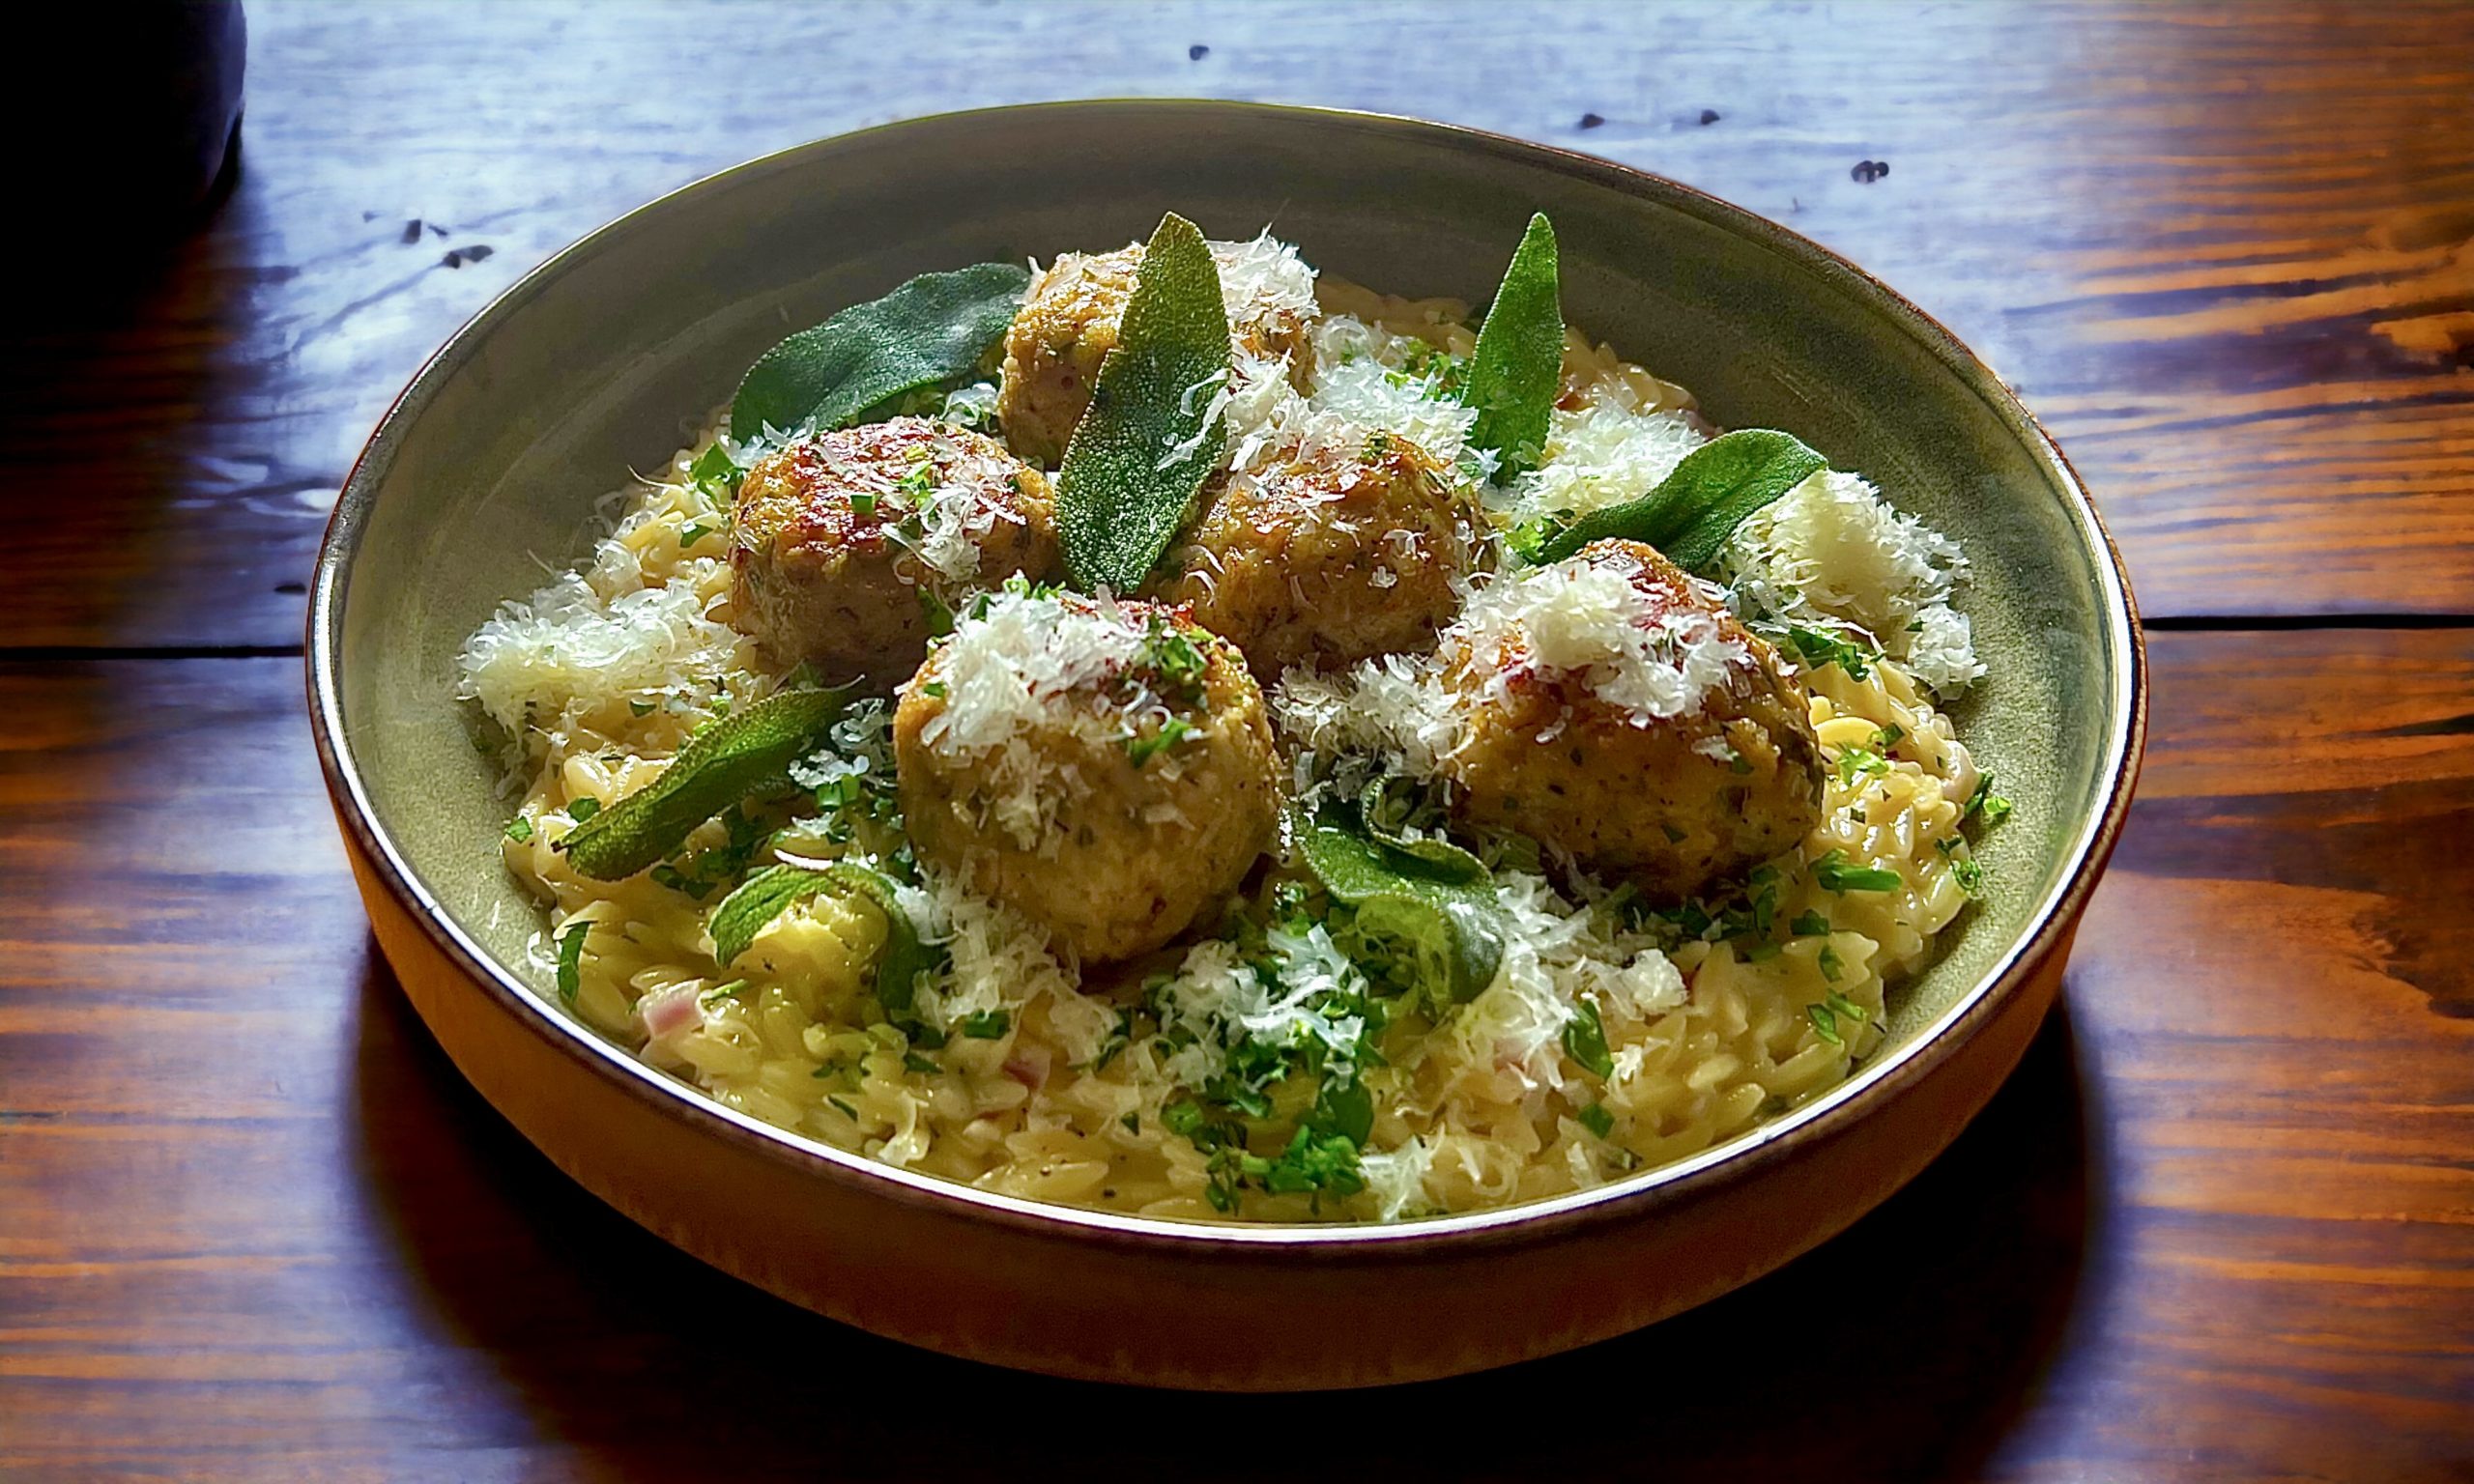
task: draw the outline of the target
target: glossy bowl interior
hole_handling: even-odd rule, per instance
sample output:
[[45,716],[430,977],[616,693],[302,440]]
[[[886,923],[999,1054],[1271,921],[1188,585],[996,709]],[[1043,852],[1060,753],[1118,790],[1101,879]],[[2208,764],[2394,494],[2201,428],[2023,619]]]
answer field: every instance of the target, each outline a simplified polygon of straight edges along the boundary
[[[1789,232],[1670,182],[1532,145],[1396,119],[1220,103],[1057,104],[933,118],[822,142],[728,171],[627,215],[552,260],[475,319],[418,375],[374,437],[342,496],[312,602],[310,677],[319,741],[367,891],[417,925],[430,952],[469,980],[465,1012],[554,1049],[559,1066],[766,1160],[790,1160],[843,1193],[893,1193],[948,1220],[1136,1244],[1200,1261],[1251,1242],[1298,1254],[1338,1244],[1469,1242],[1557,1223],[1636,1221],[1691,1182],[1744,1178],[1768,1147],[1861,1117],[1870,1101],[1929,1082],[1936,1049],[2057,957],[2126,805],[2141,720],[2138,637],[2117,561],[2066,463],[1994,376],[1929,320],[1860,272]],[[451,694],[456,648],[500,600],[528,592],[596,535],[596,501],[636,469],[656,468],[730,393],[747,363],[777,337],[922,271],[1124,244],[1173,208],[1220,238],[1272,228],[1320,270],[1394,293],[1484,300],[1531,211],[1549,212],[1561,238],[1567,318],[1695,394],[1719,425],[1785,427],[1966,545],[1976,573],[1963,599],[1992,677],[1956,711],[1963,734],[2018,807],[1979,850],[1992,888],[1929,971],[1895,991],[1887,1043],[1832,1095],[1696,1159],[1554,1202],[1391,1229],[1227,1229],[1061,1212],[912,1177],[722,1111],[546,1007],[547,968],[527,950],[539,911],[502,869],[494,842],[508,807]],[[1846,1224],[1860,1209],[1822,1211],[1757,1271]],[[1504,1346],[1500,1359],[1595,1336],[1579,1334]],[[1334,1372],[1321,1380],[1394,1379],[1413,1365]],[[551,1151],[591,1185],[591,1153]],[[851,1310],[802,1289],[791,1296],[849,1318]]]

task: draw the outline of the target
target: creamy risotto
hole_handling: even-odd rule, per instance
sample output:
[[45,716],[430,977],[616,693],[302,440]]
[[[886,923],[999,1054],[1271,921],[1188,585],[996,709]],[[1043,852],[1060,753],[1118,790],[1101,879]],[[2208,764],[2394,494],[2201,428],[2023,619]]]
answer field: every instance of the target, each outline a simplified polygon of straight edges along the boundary
[[[1145,412],[1138,372],[1176,305],[1163,233],[1144,246],[986,272],[977,309],[902,291],[849,313],[963,346],[952,375],[820,394],[788,344],[665,466],[613,493],[590,558],[490,617],[461,654],[460,691],[509,771],[505,864],[546,906],[535,951],[561,1009],[728,1107],[877,1160],[1037,1200],[1193,1220],[1389,1221],[1532,1200],[1622,1178],[1706,1149],[1832,1087],[1880,1042],[1885,998],[1981,888],[1965,834],[2003,813],[1941,707],[1976,683],[1959,548],[1784,435],[1721,448],[1685,390],[1570,328],[1530,409],[1542,439],[1497,436],[1520,413],[1467,304],[1390,297],[1323,277],[1270,237],[1210,244],[1225,360]],[[1154,555],[1093,582],[1146,519],[1160,527]],[[1517,258],[1482,333],[1520,311]],[[1747,511],[1719,495],[1782,480]]]

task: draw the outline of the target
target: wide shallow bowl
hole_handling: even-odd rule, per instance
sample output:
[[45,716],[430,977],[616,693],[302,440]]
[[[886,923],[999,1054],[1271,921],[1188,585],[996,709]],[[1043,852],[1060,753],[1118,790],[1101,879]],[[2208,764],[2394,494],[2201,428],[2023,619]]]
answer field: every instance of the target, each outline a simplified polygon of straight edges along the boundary
[[[1676,184],[1600,160],[1475,132],[1384,117],[1210,102],[1095,102],[933,117],[814,144],[732,169],[636,211],[553,258],[471,322],[421,370],[378,428],[340,497],[312,598],[307,669],[317,744],[375,932],[417,1011],[480,1092],[566,1172],[635,1220],[705,1261],[821,1313],[913,1344],[1051,1374],[1194,1387],[1273,1389],[1388,1384],[1494,1366],[1613,1336],[1715,1297],[1834,1235],[1914,1174],[1957,1134],[2013,1067],[2053,998],[2071,935],[2126,809],[2143,729],[2142,651],[2119,562],[2065,460],[1996,376],[1933,321],[1856,268],[1776,225]],[[777,337],[922,271],[1125,243],[1173,208],[1222,238],[1272,227],[1320,269],[1395,293],[1485,298],[1531,211],[1548,211],[1561,238],[1567,317],[1697,395],[1717,423],[1786,427],[1966,544],[1977,575],[1965,600],[1993,673],[1958,719],[2019,809],[1981,849],[1992,892],[1946,938],[1942,959],[1894,995],[1886,1043],[1831,1094],[1702,1156],[1605,1186],[1528,1206],[1386,1227],[1239,1227],[1173,1223],[1039,1205],[899,1171],[723,1109],[558,1013],[528,942],[539,911],[503,870],[495,841],[507,808],[451,697],[453,654],[492,608],[588,548],[598,496],[668,455]]]

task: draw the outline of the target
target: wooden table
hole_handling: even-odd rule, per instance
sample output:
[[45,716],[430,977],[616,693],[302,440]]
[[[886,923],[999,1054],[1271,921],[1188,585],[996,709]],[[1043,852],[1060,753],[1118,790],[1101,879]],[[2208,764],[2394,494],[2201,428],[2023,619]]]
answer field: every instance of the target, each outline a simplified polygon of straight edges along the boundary
[[[254,4],[246,165],[234,195],[158,274],[100,298],[51,294],[21,270],[0,385],[10,520],[0,558],[0,1473],[12,1478],[627,1476],[1019,1475],[1061,1459],[1098,1478],[1163,1472],[1583,1476],[2443,1479],[2474,1471],[2474,10],[2430,9],[1587,8],[931,8],[331,7]],[[412,1018],[372,948],[318,785],[300,698],[302,590],[328,503],[367,428],[429,348],[535,261],[608,216],[709,170],[806,138],[944,107],[1101,94],[1203,94],[1346,104],[1439,117],[1601,153],[1709,187],[1851,254],[1936,312],[2010,377],[2080,462],[2129,556],[2155,659],[2154,735],[2135,819],[2086,928],[2059,1012],[2015,1080],[1943,1160],[1840,1241],[1707,1309],[1589,1353],[1401,1394],[1298,1403],[1140,1395],[1007,1375],[900,1349],[789,1308],[674,1254],[566,1183],[476,1099]]]

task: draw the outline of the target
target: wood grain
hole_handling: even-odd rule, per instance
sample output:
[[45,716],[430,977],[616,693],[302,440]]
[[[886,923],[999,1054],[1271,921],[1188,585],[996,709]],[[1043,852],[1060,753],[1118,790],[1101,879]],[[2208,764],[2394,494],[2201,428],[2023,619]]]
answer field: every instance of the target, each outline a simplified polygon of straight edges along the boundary
[[1068,1456],[1090,1474],[1365,1475],[1373,1453],[1399,1475],[1949,1478],[2456,1479],[2474,1464],[2474,867],[2455,844],[2474,833],[2474,633],[2370,632],[2159,635],[2155,646],[2157,732],[2135,818],[2083,932],[2061,1013],[1986,1115],[1913,1185],[1840,1240],[1736,1296],[1637,1336],[1510,1372],[1335,1404],[1137,1395],[980,1370],[842,1330],[694,1265],[584,1196],[482,1106],[436,1051],[374,956],[318,789],[292,660],[101,661],[0,666],[0,1476],[14,1478],[618,1478],[865,1476],[1022,1477]]
[[1845,251],[1950,323],[2047,416],[2099,494],[2154,616],[2474,612],[2474,32],[2461,6],[1617,6],[1036,5],[341,7],[254,4],[245,171],[219,215],[153,272],[80,284],[72,259],[0,337],[0,454],[13,470],[11,539],[0,543],[0,618],[18,646],[289,645],[323,515],[369,427],[432,347],[528,268],[607,218],[712,169],[811,138],[923,112],[1048,98],[1185,94],[1359,106],[1439,118],[1597,152],[1712,189]]

